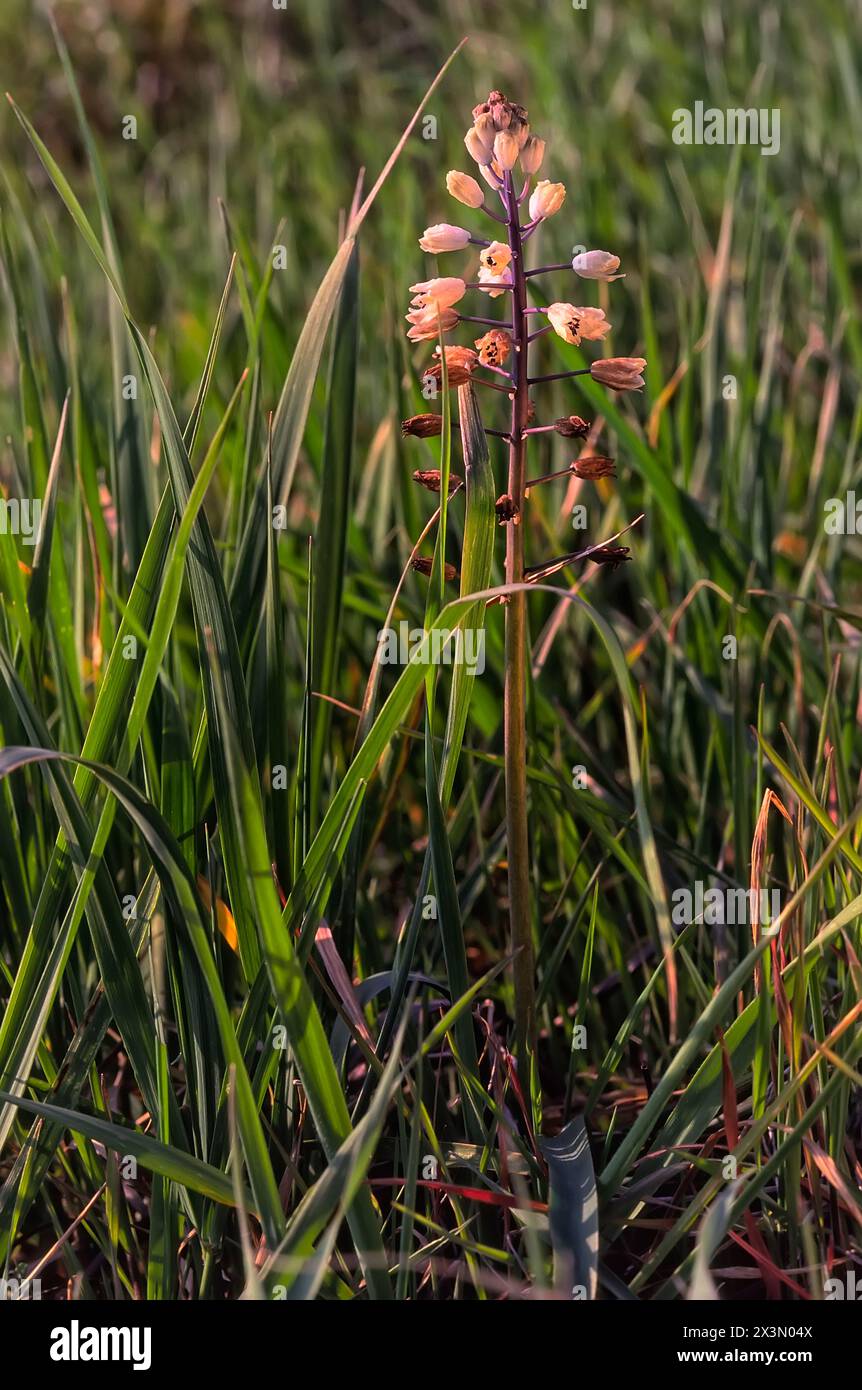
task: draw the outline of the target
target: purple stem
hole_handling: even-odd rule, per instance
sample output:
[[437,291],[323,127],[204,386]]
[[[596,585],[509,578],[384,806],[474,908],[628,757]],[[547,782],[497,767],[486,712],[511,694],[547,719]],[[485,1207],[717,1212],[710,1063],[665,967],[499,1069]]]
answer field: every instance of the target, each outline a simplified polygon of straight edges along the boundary
[[586,374],[590,374],[590,368],[585,368],[571,371],[541,376],[533,378],[529,378],[529,384],[531,385],[573,377]]
[[[524,592],[511,592],[505,612],[504,703],[504,773],[510,931],[514,993],[516,1056],[523,1084],[529,1076],[535,1036],[535,972],[531,921],[532,913],[529,846],[527,824],[527,777],[526,698],[529,639]],[[509,244],[512,256],[513,383],[507,491],[518,513],[523,508],[526,438],[529,410],[528,347],[526,309],[527,297],[522,234],[513,180],[510,172],[505,181]],[[524,525],[509,524],[506,528],[505,583],[521,584],[524,577]]]
[[468,323],[474,323],[482,325],[486,325],[500,329],[511,330],[513,325],[509,322],[489,318],[463,315],[459,315],[460,321]]
[[534,276],[545,273],[572,269],[571,262],[566,263],[547,265],[530,270],[525,273],[528,278]]

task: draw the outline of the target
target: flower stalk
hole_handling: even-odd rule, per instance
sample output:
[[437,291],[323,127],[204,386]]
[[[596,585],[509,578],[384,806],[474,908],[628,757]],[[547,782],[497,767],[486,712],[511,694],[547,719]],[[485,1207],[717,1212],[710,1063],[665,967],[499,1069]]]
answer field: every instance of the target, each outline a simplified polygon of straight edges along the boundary
[[[513,953],[516,1056],[525,1066],[535,1044],[535,966],[533,949],[527,816],[526,671],[528,644],[526,594],[521,590],[512,594],[505,610],[504,745],[505,802],[511,947]],[[520,515],[523,507],[527,426],[529,413],[528,372],[529,343],[526,314],[526,281],[517,194],[511,172],[506,175],[507,230],[513,265],[512,318],[514,400],[512,404],[507,489],[515,514]],[[511,524],[506,527],[505,583],[523,584],[525,526]]]

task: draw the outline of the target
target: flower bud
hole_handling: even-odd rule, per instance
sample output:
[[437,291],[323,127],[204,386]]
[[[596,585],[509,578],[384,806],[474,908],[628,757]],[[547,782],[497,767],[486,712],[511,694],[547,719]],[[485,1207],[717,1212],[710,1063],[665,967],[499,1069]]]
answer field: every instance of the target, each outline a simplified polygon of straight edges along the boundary
[[613,273],[618,270],[620,258],[603,250],[594,250],[577,254],[572,261],[572,269],[582,278],[605,281],[609,282],[625,276]]
[[520,160],[522,171],[527,175],[535,174],[541,166],[545,151],[545,141],[535,136],[530,136],[522,148],[520,154]]
[[419,241],[419,245],[424,251],[434,254],[454,250],[462,249],[469,244],[470,234],[466,229],[450,224],[443,223],[432,226],[426,229]]
[[447,173],[446,180],[446,186],[449,194],[468,207],[477,208],[481,207],[484,200],[484,196],[481,187],[473,177],[458,171],[452,170]]
[[464,138],[466,147],[471,156],[482,166],[492,162],[495,133],[494,125],[489,116],[484,116],[479,118],[474,126],[470,128]]
[[474,118],[474,123],[473,127],[481,140],[490,148],[492,147],[498,128],[491,114],[487,113]]
[[532,221],[549,217],[558,211],[564,201],[566,194],[565,186],[561,183],[552,183],[547,180],[541,180],[537,184],[529,200],[529,213]]
[[508,130],[504,130],[497,133],[494,142],[494,156],[497,163],[504,172],[512,169],[518,159],[520,148],[517,138]]

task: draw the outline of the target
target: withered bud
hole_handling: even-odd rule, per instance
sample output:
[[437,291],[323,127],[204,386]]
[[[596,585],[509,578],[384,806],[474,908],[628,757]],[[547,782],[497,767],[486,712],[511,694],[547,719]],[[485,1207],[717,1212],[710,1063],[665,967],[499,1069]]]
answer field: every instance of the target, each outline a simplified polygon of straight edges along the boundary
[[[468,382],[471,378],[471,371],[463,367],[455,365],[448,365],[448,387],[454,387]],[[439,387],[442,383],[442,367],[438,362],[429,366],[422,375],[423,384],[430,380],[435,382]]]
[[503,493],[497,500],[495,504],[495,509],[499,525],[504,525],[509,522],[520,523],[520,511],[512,496]]
[[[446,346],[446,360],[449,387],[465,384],[469,380],[478,360],[478,355],[474,350],[456,346]],[[423,375],[423,381],[429,378],[439,385],[442,381],[442,363],[438,360],[427,367]],[[435,349],[435,356],[439,357],[439,351]]]
[[[424,557],[415,557],[411,562],[413,570],[428,577],[431,575],[433,566],[433,559]],[[444,578],[448,581],[452,581],[458,577],[458,572],[454,565],[445,562],[444,567]]]
[[532,398],[528,398],[527,411],[527,423],[532,424],[535,419],[535,405]]
[[[478,354],[472,349],[455,345],[448,345],[446,349],[446,361],[451,370],[452,365],[464,366],[472,369],[476,364]],[[433,357],[441,358],[439,343],[434,350]]]
[[426,413],[413,416],[403,421],[401,425],[402,437],[412,436],[426,438],[440,435],[442,431],[443,418],[440,414]]
[[630,547],[610,544],[598,547],[590,552],[588,558],[598,564],[609,565],[614,570],[622,564],[630,560]]
[[555,420],[554,425],[556,432],[565,437],[586,437],[590,429],[590,424],[577,415],[562,417]]
[[605,477],[616,477],[614,459],[604,456],[590,456],[573,461],[569,466],[570,471],[579,478],[586,480],[594,480]]
[[489,93],[487,100],[477,105],[472,112],[474,122],[478,122],[482,117],[490,116],[497,131],[524,126],[528,121],[528,112],[523,106],[507,100],[504,94],[498,90],[494,90]]
[[[415,481],[430,491],[436,493],[441,493],[441,472],[438,468],[431,470],[415,470],[412,476]],[[462,485],[463,479],[450,471],[449,484],[449,494],[451,495]]]

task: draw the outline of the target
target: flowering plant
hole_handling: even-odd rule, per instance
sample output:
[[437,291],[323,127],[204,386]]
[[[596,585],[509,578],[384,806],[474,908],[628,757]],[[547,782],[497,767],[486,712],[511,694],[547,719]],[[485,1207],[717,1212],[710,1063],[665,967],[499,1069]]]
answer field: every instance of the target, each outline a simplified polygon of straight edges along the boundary
[[[504,392],[512,405],[508,429],[486,431],[502,437],[508,447],[508,486],[497,502],[497,517],[506,530],[505,584],[515,586],[546,577],[573,559],[587,557],[615,568],[628,558],[628,547],[606,544],[529,569],[525,564],[522,509],[530,487],[567,473],[593,480],[613,474],[613,460],[601,456],[572,461],[567,468],[528,482],[524,473],[529,436],[553,431],[567,438],[587,436],[590,426],[575,415],[535,425],[530,389],[542,382],[587,375],[616,391],[642,389],[644,358],[597,357],[588,367],[546,376],[530,376],[530,344],[551,331],[571,345],[602,341],[612,329],[602,308],[558,301],[539,306],[528,303],[528,285],[539,275],[569,269],[582,280],[611,282],[619,278],[619,257],[602,249],[577,253],[569,264],[526,268],[526,245],[544,222],[560,210],[567,196],[564,184],[544,179],[533,182],[543,163],[546,142],[531,132],[526,109],[495,90],[473,110],[473,119],[464,143],[491,195],[471,175],[452,169],[446,176],[447,191],[463,205],[484,214],[505,229],[505,239],[485,240],[463,227],[446,223],[428,227],[418,241],[423,250],[435,255],[479,246],[478,278],[473,282],[457,276],[440,276],[413,284],[408,320],[410,341],[437,340],[436,359],[423,376],[433,394],[443,379],[442,357],[450,387],[470,382]],[[528,870],[525,732],[526,670],[526,619],[523,590],[513,589],[507,602],[504,710],[510,918],[515,964],[516,1032],[522,1052],[530,1047],[533,1031],[533,973]],[[509,295],[510,316],[504,320],[462,313],[459,306],[470,289],[494,299]],[[403,433],[427,438],[443,429],[443,416],[425,413],[403,422]],[[479,325],[484,331],[471,348],[444,345],[445,336],[461,324]],[[439,491],[439,479],[419,470],[416,480]],[[481,377],[481,367],[504,379],[502,383]],[[522,223],[521,208],[527,203],[528,219]]]

